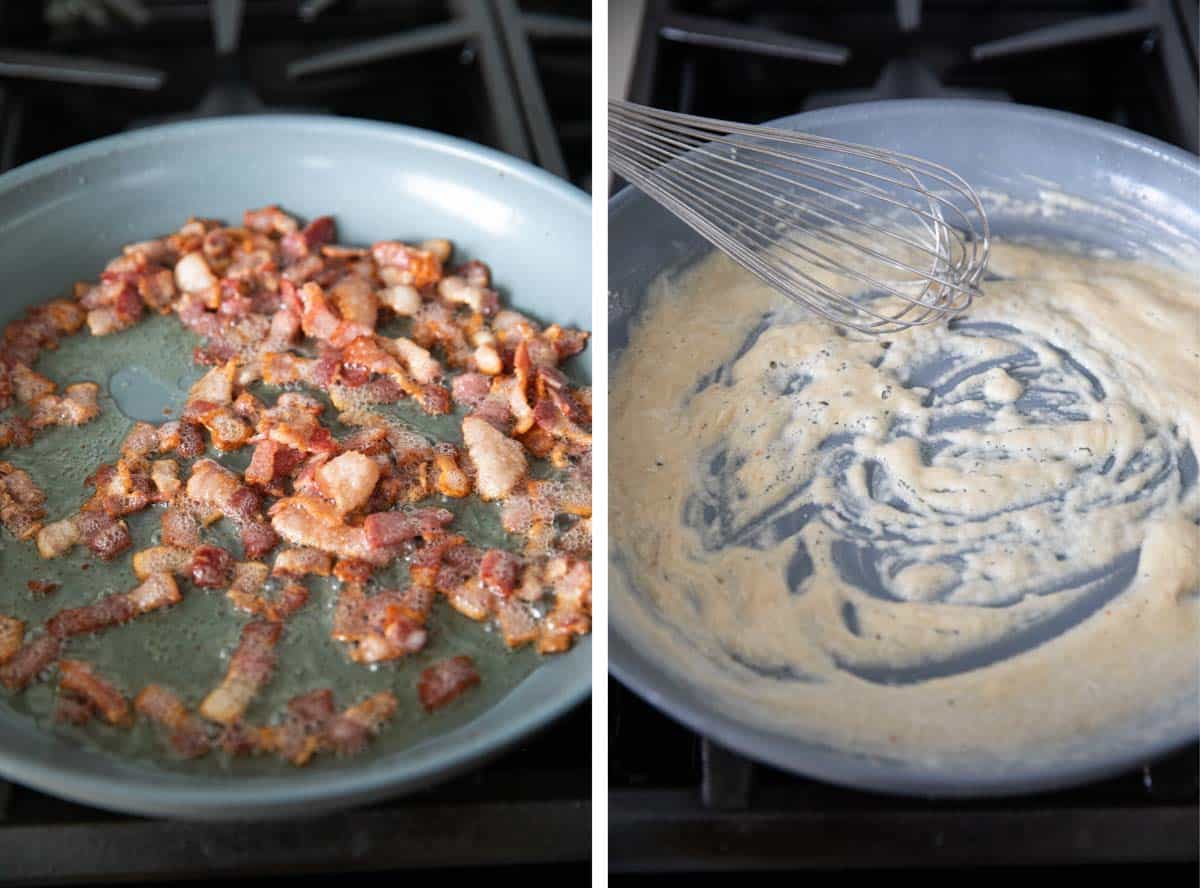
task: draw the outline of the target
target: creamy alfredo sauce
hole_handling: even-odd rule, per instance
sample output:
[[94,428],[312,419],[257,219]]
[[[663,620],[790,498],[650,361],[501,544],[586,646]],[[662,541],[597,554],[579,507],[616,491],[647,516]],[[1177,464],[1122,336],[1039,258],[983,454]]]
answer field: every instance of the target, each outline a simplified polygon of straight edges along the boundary
[[1134,724],[1166,706],[1194,721],[1200,665],[1200,499],[1196,456],[1200,446],[1200,296],[1194,278],[1154,267],[995,244],[982,298],[956,323],[875,339],[849,338],[805,316],[722,255],[711,256],[680,277],[657,281],[614,373],[611,389],[610,530],[614,565],[613,620],[631,639],[735,715],[771,728],[864,752],[927,758],[963,753],[1000,756],[1077,747],[1081,739]]

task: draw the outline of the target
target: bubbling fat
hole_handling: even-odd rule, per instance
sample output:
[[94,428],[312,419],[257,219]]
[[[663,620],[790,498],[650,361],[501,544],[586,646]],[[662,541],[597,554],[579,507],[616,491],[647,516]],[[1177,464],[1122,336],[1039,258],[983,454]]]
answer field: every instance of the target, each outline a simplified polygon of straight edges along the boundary
[[777,730],[870,753],[930,757],[984,753],[1006,758],[1072,748],[1132,724],[1195,722],[1200,666],[1200,483],[1200,296],[1194,276],[1150,266],[995,243],[983,296],[955,323],[878,338],[847,335],[802,314],[721,255],[711,256],[678,278],[657,280],[612,379],[610,496],[614,623],[663,664],[701,686],[731,714]]

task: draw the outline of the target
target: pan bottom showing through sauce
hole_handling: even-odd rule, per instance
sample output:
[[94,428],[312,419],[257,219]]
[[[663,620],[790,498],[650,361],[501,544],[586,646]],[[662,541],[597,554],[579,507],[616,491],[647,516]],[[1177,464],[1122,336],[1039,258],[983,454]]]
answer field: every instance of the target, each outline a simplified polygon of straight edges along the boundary
[[1200,439],[1200,296],[1194,276],[1143,264],[995,243],[982,297],[953,323],[875,339],[845,334],[807,316],[720,254],[654,284],[614,371],[611,389],[611,545],[614,627],[733,716],[794,737],[866,754],[930,762],[963,756],[995,761],[1085,754],[1098,737],[1136,730],[1169,732],[1195,722],[1200,668],[1200,508],[1196,448]]
[[330,767],[349,756],[384,755],[411,748],[470,721],[508,694],[548,656],[564,652],[590,630],[590,392],[566,373],[588,334],[538,322],[500,303],[487,264],[455,257],[449,241],[339,246],[331,216],[303,224],[274,206],[246,212],[239,226],[193,218],[174,234],[125,247],[94,283],[78,283],[73,297],[37,306],[5,327],[0,355],[0,576],[0,681],[6,706],[112,753],[194,773],[258,773]]

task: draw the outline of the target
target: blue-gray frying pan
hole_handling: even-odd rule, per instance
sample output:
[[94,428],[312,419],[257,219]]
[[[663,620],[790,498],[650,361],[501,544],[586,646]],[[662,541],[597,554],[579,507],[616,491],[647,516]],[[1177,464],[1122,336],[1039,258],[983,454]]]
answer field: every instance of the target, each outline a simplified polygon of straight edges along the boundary
[[[869,103],[807,113],[774,121],[774,125],[914,155],[950,167],[978,190],[1002,193],[1018,201],[1032,201],[1043,188],[1081,197],[1086,204],[1062,203],[1040,216],[1015,212],[1016,206],[984,197],[993,234],[1003,238],[1038,238],[1111,249],[1120,255],[1140,254],[1169,261],[1190,253],[1189,267],[1200,254],[1200,164],[1192,155],[1133,132],[1075,116],[1029,107],[974,101],[921,100]],[[1002,762],[971,755],[932,761],[917,752],[885,758],[807,740],[803,724],[787,734],[738,718],[689,677],[689,664],[659,657],[628,616],[643,607],[636,576],[622,569],[621,552],[610,551],[610,667],[615,676],[657,707],[701,733],[749,757],[790,771],[849,786],[907,794],[949,796],[1017,794],[1081,782],[1123,770],[1196,738],[1200,730],[1200,703],[1195,688],[1181,688],[1175,699],[1146,701],[1143,719],[1102,735],[1081,736],[1070,754],[1037,756]],[[661,273],[685,268],[711,249],[695,233],[634,188],[616,194],[609,206],[609,367],[617,367],[649,283]]]
[[[504,302],[542,320],[590,329],[590,203],[584,193],[518,160],[453,138],[397,126],[348,119],[272,115],[170,125],[111,137],[55,154],[0,177],[0,321],[8,322],[32,305],[61,294],[77,280],[93,280],[124,244],[175,231],[190,215],[236,221],[244,209],[275,202],[300,217],[334,214],[341,243],[366,244],[381,239],[450,238],[460,256],[489,262]],[[264,707],[276,707],[298,690],[331,683],[343,706],[365,690],[392,689],[401,702],[394,724],[360,758],[322,761],[300,771],[265,758],[222,764],[215,755],[188,765],[165,758],[149,724],[119,734],[91,724],[80,731],[52,723],[52,683],[40,684],[18,697],[0,696],[0,775],[81,802],[132,812],[198,818],[237,818],[318,812],[421,788],[489,759],[587,697],[590,685],[590,642],[586,639],[567,654],[541,659],[532,650],[508,654],[497,636],[446,612],[436,617],[429,656],[472,653],[484,677],[478,692],[429,717],[416,702],[414,686],[421,661],[356,673],[323,636],[328,615],[321,603],[289,629]],[[145,398],[178,402],[194,372],[189,354],[193,344],[168,317],[105,339],[72,336],[41,370],[65,383],[89,378],[105,387],[102,418],[80,430],[57,429],[32,447],[0,453],[29,471],[48,493],[52,521],[80,502],[84,474],[112,457],[118,442]],[[188,595],[175,611],[86,639],[72,656],[93,661],[135,693],[143,682],[161,679],[194,701],[219,677],[241,621],[222,607],[219,595]],[[126,557],[122,575],[95,563],[87,573],[69,559],[42,567],[7,533],[0,549],[0,612],[44,614],[132,585]],[[35,600],[24,588],[29,571],[53,572],[63,586],[47,600]],[[587,378],[587,352],[571,371]]]

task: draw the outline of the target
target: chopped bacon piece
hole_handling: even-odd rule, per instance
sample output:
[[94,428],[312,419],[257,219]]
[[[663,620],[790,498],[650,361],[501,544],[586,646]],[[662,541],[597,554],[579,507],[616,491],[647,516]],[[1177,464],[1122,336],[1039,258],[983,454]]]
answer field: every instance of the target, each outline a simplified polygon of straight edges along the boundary
[[206,588],[223,588],[228,585],[232,578],[233,568],[233,558],[227,550],[216,546],[207,545],[199,547],[194,551],[189,569],[192,581],[196,586]]
[[124,696],[109,682],[97,674],[89,664],[77,660],[63,659],[58,662],[60,690],[68,692],[84,700],[90,708],[100,713],[107,722],[114,725],[127,725],[132,719],[130,708]]
[[132,559],[132,566],[135,574],[139,580],[146,580],[151,574],[166,573],[183,576],[190,572],[193,555],[189,549],[168,545],[162,545],[145,549],[135,553]]
[[198,252],[192,252],[182,257],[176,264],[174,270],[174,278],[176,286],[185,293],[204,293],[217,285],[217,280],[204,256]]
[[302,577],[311,574],[319,576],[329,576],[331,571],[331,559],[328,553],[316,549],[306,548],[287,548],[280,551],[276,557],[272,570],[272,576]]
[[46,628],[49,635],[61,638],[92,633],[116,625],[122,624],[142,614],[177,603],[182,599],[174,579],[169,573],[156,573],[150,575],[138,586],[128,592],[110,594],[90,605],[60,611],[47,621]]
[[285,235],[297,231],[299,227],[298,222],[292,217],[281,210],[278,206],[272,205],[255,210],[247,210],[243,215],[243,224],[247,229],[263,234],[274,234]]
[[206,719],[228,725],[241,718],[250,702],[261,687],[265,685],[273,672],[276,658],[275,648],[282,634],[282,624],[264,621],[252,621],[243,628],[238,645],[231,657],[226,675],[221,684],[204,699],[199,710]]
[[389,692],[381,691],[348,709],[331,720],[325,728],[325,743],[339,755],[354,755],[365,747],[367,740],[381,729],[384,722],[391,718],[399,704],[396,698]]
[[24,636],[24,624],[22,620],[0,614],[0,666],[14,657],[21,648]]
[[7,462],[0,462],[0,523],[21,541],[35,537],[42,527],[41,521],[46,515],[44,504],[46,499],[45,495],[26,472]]
[[591,627],[591,562],[563,557],[558,557],[549,562],[544,569],[544,579],[553,585],[555,605],[551,613],[543,620],[538,641],[539,653],[554,653],[563,651],[569,647],[574,636],[587,634]]
[[419,536],[429,539],[441,534],[443,530],[454,518],[454,514],[446,509],[431,508],[408,511],[394,511],[377,513],[367,516],[363,525],[366,535],[372,546],[387,547],[398,545]]
[[462,425],[463,437],[470,458],[475,465],[477,476],[476,485],[479,495],[486,500],[502,499],[511,492],[527,471],[527,463],[523,448],[520,443],[508,437],[483,420],[472,415],[464,418]]
[[30,580],[26,582],[29,590],[36,595],[45,596],[52,594],[60,588],[61,584],[54,581],[48,581]]
[[99,415],[100,409],[98,402],[99,387],[94,383],[86,382],[68,386],[62,396],[50,394],[39,397],[32,403],[29,422],[31,428],[36,430],[52,426],[70,426],[75,427],[86,424]]
[[70,550],[74,545],[80,541],[80,535],[75,518],[69,518],[46,525],[39,530],[36,538],[39,554],[42,558],[47,559],[58,557]]
[[238,360],[232,359],[210,370],[190,388],[187,400],[189,404],[199,401],[207,402],[214,406],[232,404],[234,396],[234,381],[237,375]]
[[100,510],[85,510],[75,517],[75,525],[81,541],[103,560],[111,560],[131,545],[132,540],[126,523]]
[[270,524],[260,521],[256,521],[247,524],[242,528],[241,539],[244,554],[249,558],[259,558],[266,554],[278,544],[279,538]]
[[491,549],[484,553],[480,569],[480,576],[484,583],[495,593],[503,597],[509,597],[518,583],[522,566],[521,560],[510,553],[499,549]]
[[336,640],[350,643],[349,654],[354,661],[362,663],[374,663],[398,658],[423,649],[428,634],[424,628],[427,610],[413,607],[411,598],[395,590],[386,590],[369,597],[363,595],[363,582],[347,582],[337,603],[332,637]]
[[398,283],[379,290],[377,296],[379,302],[399,316],[414,316],[422,306],[422,299],[418,290],[414,287],[407,284]]
[[123,459],[136,459],[145,457],[159,449],[159,429],[149,423],[138,421],[126,436],[121,446],[121,455]]
[[468,689],[480,683],[480,676],[469,656],[461,655],[437,663],[422,672],[418,684],[419,700],[426,710],[431,712],[444,706],[460,696]]
[[319,549],[342,558],[365,561],[374,565],[385,565],[395,557],[396,551],[372,544],[363,528],[342,524],[334,508],[323,501],[310,496],[295,496],[277,501],[271,508],[272,526],[277,534],[292,545]]
[[205,725],[189,712],[180,698],[162,686],[151,684],[143,689],[134,700],[134,707],[142,715],[161,725],[169,731],[169,742],[176,753],[185,758],[193,758],[205,755],[211,746]]
[[[251,488],[246,486],[236,474],[210,459],[203,459],[194,463],[186,489],[187,496],[200,507],[210,513],[220,513],[239,525],[243,532],[243,545],[247,546],[247,532],[254,549],[266,545],[265,551],[274,546],[275,542],[267,532],[269,528],[262,522],[259,497]],[[251,557],[257,557],[262,552],[246,552]]]
[[303,766],[320,749],[326,725],[336,714],[333,692],[329,689],[318,689],[293,698],[287,705],[287,713],[282,724],[270,730],[274,748],[294,765]]
[[161,517],[161,542],[165,545],[189,550],[201,544],[199,522],[184,502],[176,501],[169,505]]
[[471,491],[472,487],[470,478],[461,468],[458,461],[459,457],[457,449],[454,445],[444,442],[435,446],[434,463],[437,473],[436,487],[441,494],[454,498],[466,497]]
[[244,473],[244,479],[247,484],[263,487],[268,487],[274,483],[276,472],[275,462],[277,453],[283,447],[278,442],[268,439],[259,442],[256,446],[249,465]]
[[342,279],[329,290],[329,297],[343,319],[371,330],[376,327],[379,304],[372,285],[366,278],[355,276],[351,276]]
[[28,403],[53,393],[56,389],[56,384],[49,379],[35,372],[23,364],[18,363],[10,369],[10,377],[13,393],[19,403]]
[[53,663],[58,657],[61,647],[61,639],[51,634],[45,634],[31,641],[25,642],[9,660],[0,667],[0,682],[11,691],[21,691]]
[[378,462],[371,458],[355,451],[347,451],[320,466],[316,471],[316,483],[322,494],[333,502],[339,513],[344,515],[357,509],[367,502],[381,474],[381,468]]
[[260,616],[272,622],[282,622],[306,604],[309,596],[307,588],[296,582],[288,583],[273,599],[263,594],[263,588],[268,578],[268,570],[266,565],[256,562],[238,564],[235,569],[235,578],[227,594],[232,603],[240,610]]
[[438,282],[442,276],[442,263],[433,252],[414,248],[398,241],[382,241],[374,244],[371,249],[372,256],[378,265],[394,268],[400,273],[396,283],[409,284],[419,290]]
[[466,407],[475,408],[487,397],[491,387],[491,381],[485,374],[468,372],[456,376],[452,383],[452,396],[455,403]]
[[178,476],[179,466],[174,460],[157,460],[150,463],[151,472],[150,476],[156,490],[156,502],[170,502],[183,485]]

